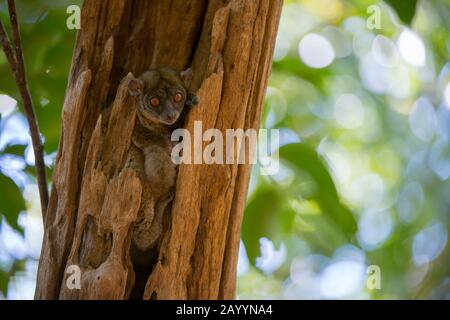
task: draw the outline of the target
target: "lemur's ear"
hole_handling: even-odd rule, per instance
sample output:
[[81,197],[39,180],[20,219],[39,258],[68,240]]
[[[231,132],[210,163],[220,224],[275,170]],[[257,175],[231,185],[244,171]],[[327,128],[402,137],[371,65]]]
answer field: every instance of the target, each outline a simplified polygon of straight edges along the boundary
[[181,72],[180,73],[180,77],[182,80],[185,86],[185,87],[189,87],[190,83],[191,82],[193,77],[193,73],[191,68],[189,68],[185,70]]
[[[180,77],[183,83],[186,88],[189,88],[192,80],[193,78],[193,72],[191,68],[188,68],[180,73]],[[187,95],[186,104],[188,107],[192,107],[196,106],[199,102],[199,101],[198,97],[194,94],[188,91]]]
[[195,94],[188,92],[186,101],[186,105],[191,108],[195,106],[199,103],[199,98]]
[[128,86],[129,92],[131,96],[137,96],[140,94],[142,94],[144,85],[142,81],[138,79],[132,79],[128,84]]

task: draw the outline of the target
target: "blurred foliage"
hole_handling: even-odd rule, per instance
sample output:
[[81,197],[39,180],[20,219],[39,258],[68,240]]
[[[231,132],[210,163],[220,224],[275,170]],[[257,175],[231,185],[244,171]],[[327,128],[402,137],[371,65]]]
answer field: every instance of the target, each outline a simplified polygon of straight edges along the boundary
[[8,192],[0,192],[0,210],[8,223],[15,229],[20,230],[20,228],[17,223],[17,218],[20,212],[25,209],[25,203],[19,188],[17,186],[12,179],[0,173],[0,185]]
[[332,179],[325,166],[314,149],[302,143],[297,144],[290,144],[281,148],[280,153],[281,158],[293,165],[297,170],[309,174],[313,183],[312,191],[307,200],[314,200],[319,206],[323,212],[327,212],[332,220],[335,224],[335,228],[342,228],[343,233],[350,236],[356,232],[356,222],[350,211],[340,202],[337,191]]
[[[23,50],[29,85],[39,123],[45,142],[46,161],[49,165],[47,175],[51,178],[52,170],[52,162],[58,145],[60,132],[60,117],[70,65],[76,30],[68,30],[66,26],[67,15],[66,9],[69,4],[81,4],[81,0],[64,0],[60,1],[42,0],[28,0],[26,1],[16,1],[22,39]],[[5,94],[18,101],[18,105],[13,112],[0,119],[0,225],[6,221],[9,225],[23,236],[23,227],[18,223],[20,214],[25,212],[25,203],[22,193],[26,185],[36,181],[33,160],[29,158],[30,151],[26,121],[24,121],[20,96],[12,75],[10,68],[2,51],[0,49],[0,94]],[[25,264],[6,248],[5,241],[10,241],[0,232],[0,292],[6,297],[9,280],[16,274],[24,272]],[[11,35],[6,1],[0,1],[0,17]],[[25,128],[12,128],[18,123],[24,124]],[[27,255],[36,256],[36,252],[31,252]],[[39,212],[39,207],[34,210]],[[20,138],[15,139],[14,135]]]
[[396,0],[384,0],[390,5],[391,5],[396,12],[399,17],[404,23],[409,24],[411,23],[413,18],[414,18],[415,13],[417,4],[417,0],[408,0],[404,1],[404,0],[400,1]]
[[[261,175],[258,168],[254,169],[242,230],[241,262],[248,256],[248,263],[239,263],[238,293],[240,298],[332,298],[384,299],[393,298],[450,298],[450,250],[448,240],[450,203],[448,199],[450,171],[450,43],[449,26],[450,2],[446,0],[419,1],[323,0],[287,0],[283,10],[263,117],[263,128],[280,129],[280,172],[272,176]],[[366,286],[369,265],[379,266],[381,273],[381,290],[372,290]],[[380,13],[380,28],[369,28],[368,19],[373,12],[367,8],[376,4]],[[309,45],[305,40],[312,35],[315,42]],[[321,59],[325,62],[319,67],[314,66]]]

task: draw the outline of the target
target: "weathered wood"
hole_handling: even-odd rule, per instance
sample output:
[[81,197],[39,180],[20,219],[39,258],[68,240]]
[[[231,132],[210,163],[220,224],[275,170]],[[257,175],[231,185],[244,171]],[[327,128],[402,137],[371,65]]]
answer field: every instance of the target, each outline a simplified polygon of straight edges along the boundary
[[[182,70],[191,64],[194,71],[192,89],[199,95],[200,103],[187,117],[185,127],[193,133],[194,121],[202,121],[203,131],[213,127],[221,130],[241,128],[258,128],[264,92],[266,88],[282,0],[156,0],[152,1],[86,0],[82,12],[82,28],[78,35],[63,111],[62,133],[45,227],[44,243],[38,273],[36,299],[127,299],[138,284],[129,255],[134,222],[144,201],[142,177],[137,169],[127,163],[131,150],[131,137],[135,122],[134,103],[126,91],[128,81],[142,72],[149,66],[168,66]],[[156,261],[140,294],[146,299],[232,299],[235,295],[236,270],[240,228],[250,172],[250,165],[183,165],[179,167],[175,196],[171,212],[166,213]],[[72,264],[79,265],[82,271],[81,290],[69,290],[65,284],[65,269]],[[101,112],[112,103],[112,110],[107,113]]]

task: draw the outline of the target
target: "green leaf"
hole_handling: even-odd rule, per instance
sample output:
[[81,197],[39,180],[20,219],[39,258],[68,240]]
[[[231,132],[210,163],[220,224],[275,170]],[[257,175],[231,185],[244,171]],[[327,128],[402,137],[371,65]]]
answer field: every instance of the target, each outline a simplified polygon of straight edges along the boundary
[[0,193],[0,213],[4,216],[6,220],[13,228],[22,233],[23,231],[19,226],[17,222],[19,213],[26,209],[24,200],[20,191],[16,184],[8,177],[0,173],[0,189],[2,190]]
[[7,294],[8,285],[9,281],[9,274],[4,271],[0,269],[0,291],[3,295],[5,298]]
[[341,203],[334,183],[325,165],[314,148],[304,143],[292,143],[284,146],[280,148],[280,158],[284,160],[300,174],[307,174],[312,179],[314,186],[311,190],[310,198],[317,202],[321,209],[337,226],[341,228],[346,235],[350,238],[356,231],[357,227],[355,219],[349,209]]
[[5,269],[0,269],[0,291],[3,295],[5,298],[8,292],[8,286],[11,279],[17,272],[20,272],[25,270],[26,260],[14,260],[11,266],[9,266]]
[[26,146],[24,145],[18,144],[14,144],[16,145],[9,145],[1,152],[5,154],[10,154],[18,156],[24,157]]
[[389,4],[396,12],[399,18],[406,24],[410,25],[415,15],[417,4],[417,0],[385,0],[385,2]]
[[245,210],[242,228],[242,239],[245,245],[249,261],[254,264],[255,260],[259,255],[259,239],[263,237],[267,237],[277,245],[289,234],[292,227],[295,214],[285,204],[285,199],[280,193],[278,189],[274,186],[264,186],[256,190],[249,201]]

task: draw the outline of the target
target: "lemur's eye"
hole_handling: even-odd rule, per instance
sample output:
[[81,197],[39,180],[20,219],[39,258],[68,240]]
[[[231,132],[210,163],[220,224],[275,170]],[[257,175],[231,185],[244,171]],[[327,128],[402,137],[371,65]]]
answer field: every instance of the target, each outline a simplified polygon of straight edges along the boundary
[[178,94],[175,94],[173,98],[174,102],[178,103],[182,101],[183,97],[184,96],[180,93],[176,93]]
[[158,107],[160,104],[160,100],[158,98],[154,97],[150,99],[150,102],[151,106],[156,107]]

